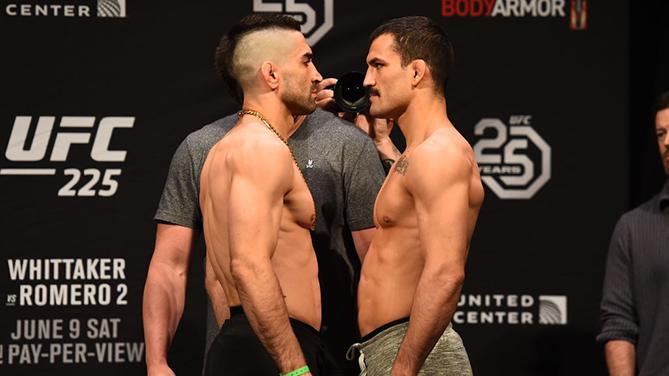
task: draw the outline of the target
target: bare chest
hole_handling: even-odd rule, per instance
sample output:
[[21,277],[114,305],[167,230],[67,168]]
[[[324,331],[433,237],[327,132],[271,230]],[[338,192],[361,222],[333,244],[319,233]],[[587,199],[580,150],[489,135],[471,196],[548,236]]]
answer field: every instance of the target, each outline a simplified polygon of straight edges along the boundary
[[406,187],[405,165],[406,160],[400,159],[394,166],[379,192],[375,203],[374,216],[376,225],[383,228],[387,228],[402,225],[410,225],[416,223],[416,217],[413,199]]
[[315,206],[311,193],[297,166],[293,165],[294,171],[292,189],[284,196],[284,209],[287,215],[297,224],[301,227],[313,230],[315,226],[316,217]]

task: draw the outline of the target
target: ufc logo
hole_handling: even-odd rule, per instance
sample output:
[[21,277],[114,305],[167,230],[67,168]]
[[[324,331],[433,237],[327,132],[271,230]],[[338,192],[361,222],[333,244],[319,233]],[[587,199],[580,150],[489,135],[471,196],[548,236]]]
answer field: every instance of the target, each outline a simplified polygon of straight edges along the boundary
[[[47,154],[49,142],[51,138],[56,120],[55,116],[40,116],[36,123],[36,129],[30,143],[26,145],[27,137],[32,125],[32,116],[16,116],[5,154],[8,160],[16,162],[29,162],[42,161]],[[92,116],[63,116],[60,120],[51,152],[48,160],[56,162],[66,161],[72,144],[90,144],[92,132],[71,132],[63,130],[74,128],[93,129],[97,119]],[[105,117],[100,119],[90,153],[92,160],[100,162],[123,162],[126,157],[126,151],[120,150],[109,150],[112,134],[116,128],[130,128],[134,126],[135,117]]]

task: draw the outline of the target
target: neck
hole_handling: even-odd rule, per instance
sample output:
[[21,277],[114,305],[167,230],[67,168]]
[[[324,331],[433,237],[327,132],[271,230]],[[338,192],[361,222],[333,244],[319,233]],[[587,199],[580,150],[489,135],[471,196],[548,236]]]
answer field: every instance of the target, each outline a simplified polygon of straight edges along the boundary
[[446,102],[443,96],[430,95],[415,96],[409,104],[406,109],[396,120],[406,140],[407,148],[420,144],[432,134],[436,130],[440,128],[453,127],[447,115]]
[[279,134],[285,141],[296,129],[296,123],[293,116],[286,107],[286,106],[280,103],[273,103],[273,101],[263,101],[256,98],[244,99],[242,108],[245,110],[251,110],[259,112]]
[[288,137],[291,137],[302,125],[306,119],[307,115],[298,115],[293,117],[294,119],[294,124],[292,128],[292,129],[288,135]]

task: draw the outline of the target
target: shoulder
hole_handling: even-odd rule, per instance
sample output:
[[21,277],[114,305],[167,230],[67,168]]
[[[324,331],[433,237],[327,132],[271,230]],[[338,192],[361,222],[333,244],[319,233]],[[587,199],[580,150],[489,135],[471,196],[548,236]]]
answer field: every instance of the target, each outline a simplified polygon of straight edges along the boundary
[[405,170],[405,185],[409,191],[417,197],[421,197],[429,200],[445,194],[452,188],[468,186],[477,164],[470,147],[460,140],[447,134],[432,135],[409,154],[403,163],[400,158],[396,163],[397,169],[402,162]]
[[659,194],[622,215],[619,220],[617,227],[624,227],[630,229],[643,224],[657,216],[659,203]]
[[246,167],[251,167],[255,170],[270,172],[273,170],[281,170],[292,163],[292,158],[290,150],[286,144],[273,133],[267,129],[261,123],[256,126],[249,124],[236,128],[235,131],[216,145],[217,149],[225,149],[227,155],[230,155],[235,166]]
[[411,154],[409,158],[418,171],[425,170],[430,174],[437,176],[469,176],[476,165],[476,161],[472,150],[468,143],[455,130],[444,130],[431,136],[416,148]]
[[236,124],[238,117],[236,114],[232,114],[208,124],[201,128],[189,134],[183,142],[192,150],[196,150],[207,151],[215,144]]

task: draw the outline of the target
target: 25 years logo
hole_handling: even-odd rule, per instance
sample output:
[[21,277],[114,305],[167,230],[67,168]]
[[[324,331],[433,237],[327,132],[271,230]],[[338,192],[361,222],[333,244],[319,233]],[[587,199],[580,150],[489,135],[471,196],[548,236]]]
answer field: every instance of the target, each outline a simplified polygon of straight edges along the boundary
[[253,0],[253,11],[257,13],[267,12],[274,13],[283,13],[293,17],[301,22],[301,30],[310,46],[314,46],[334,25],[334,0],[321,0],[322,4],[322,17],[318,17],[318,13],[311,4],[304,2],[297,2],[294,0],[283,0],[282,2],[263,0]]
[[474,129],[474,133],[479,139],[473,147],[479,166],[482,180],[500,199],[531,199],[551,178],[551,149],[547,142],[530,126],[532,116],[526,115],[514,115],[509,118],[510,128],[498,118],[484,118],[477,123]]

